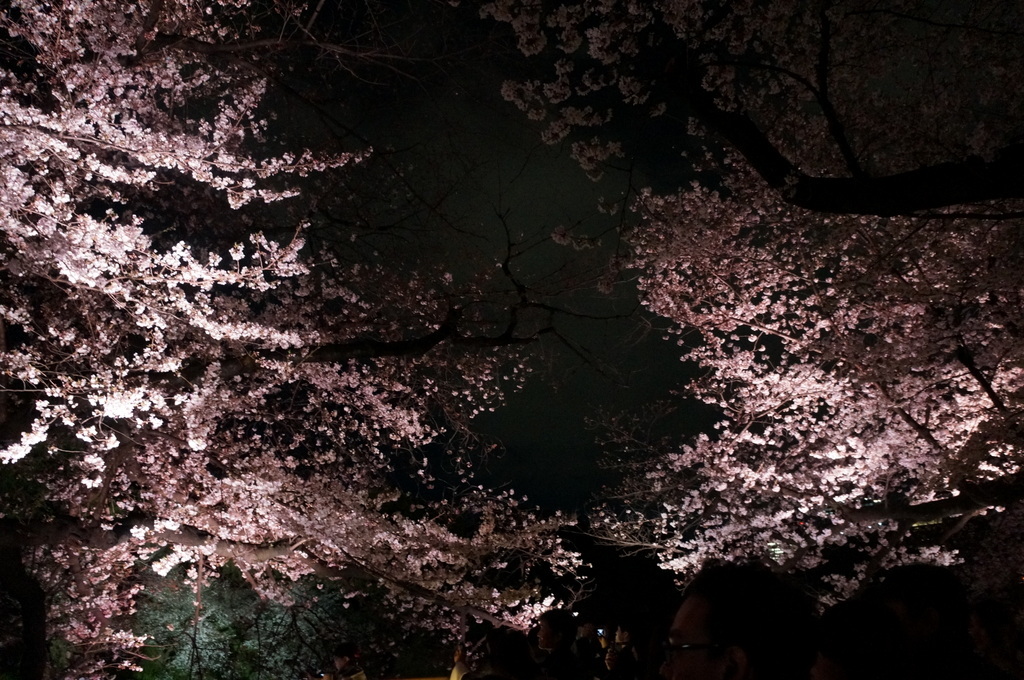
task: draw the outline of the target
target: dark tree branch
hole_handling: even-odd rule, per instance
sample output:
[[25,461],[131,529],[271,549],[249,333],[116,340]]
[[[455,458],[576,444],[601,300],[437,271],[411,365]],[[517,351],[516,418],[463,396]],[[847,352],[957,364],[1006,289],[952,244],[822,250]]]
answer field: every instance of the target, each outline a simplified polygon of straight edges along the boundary
[[[365,339],[323,345],[304,355],[291,351],[278,350],[261,352],[239,357],[231,357],[220,360],[220,375],[225,379],[259,371],[259,360],[284,361],[298,363],[337,363],[351,360],[422,355],[444,342],[459,346],[477,349],[508,347],[536,342],[541,335],[553,332],[554,328],[546,327],[524,336],[516,336],[515,331],[517,326],[516,307],[511,308],[509,322],[499,335],[491,336],[460,334],[458,325],[463,315],[462,307],[451,307],[445,319],[435,330],[416,338],[389,341]],[[180,375],[162,374],[155,376],[173,382],[185,380],[191,383],[198,381],[209,364],[205,362],[195,362],[184,369]]]
[[1024,218],[1024,211],[975,212],[957,211],[942,211],[944,212],[924,213],[918,216],[923,218],[932,219],[961,219],[982,220],[1001,221]]
[[[458,339],[457,332],[458,324],[462,317],[463,311],[461,307],[452,306],[449,310],[444,320],[435,330],[420,337],[405,340],[391,341],[382,341],[369,339],[325,345],[316,349],[300,360],[304,363],[311,362],[340,362],[345,360],[422,354],[432,349],[443,341],[450,340],[454,341]],[[271,353],[267,358],[287,358],[281,353]]]
[[862,178],[866,176],[847,137],[845,129],[831,101],[829,77],[831,58],[831,24],[828,17],[829,1],[820,0],[819,15],[820,30],[818,59],[816,65],[817,86],[816,90],[817,100],[827,123],[829,131],[837,145],[847,167],[854,177]]
[[1018,143],[1003,148],[990,160],[972,157],[959,161],[947,162],[881,177],[813,177],[804,173],[778,150],[761,129],[745,114],[720,108],[713,95],[702,87],[703,68],[691,63],[683,86],[694,115],[721,136],[747,160],[755,171],[790,204],[817,212],[889,216],[908,215],[949,206],[1024,197],[1024,144]]
[[889,9],[867,9],[848,12],[845,16],[852,16],[876,14],[885,14],[909,21],[943,29],[953,29],[963,31],[974,31],[996,36],[1022,37],[1024,32],[1018,30],[991,28],[969,24],[938,21],[930,18]]
[[871,523],[889,520],[894,521],[930,522],[975,512],[980,509],[990,507],[996,504],[962,494],[956,497],[912,505],[904,506],[886,503],[858,508],[842,508],[842,515],[848,521],[859,523]]
[[904,215],[949,206],[998,200],[1024,198],[1024,143],[1004,147],[991,162],[975,157],[956,162],[948,162],[883,177],[865,178],[816,178],[798,173],[792,189],[782,193],[788,202],[814,211],[856,214],[870,214],[883,216]]
[[984,509],[980,509],[961,515],[955,524],[942,534],[938,542],[940,545],[945,544],[955,535],[961,531],[967,524],[970,520],[979,515],[984,513]]
[[921,439],[929,444],[937,454],[945,457],[947,453],[945,447],[937,440],[932,432],[923,424],[918,421],[904,408],[895,401],[884,384],[877,382],[873,383],[880,393],[890,404],[903,421],[916,432]]
[[[284,50],[311,49],[344,60],[348,63],[360,62],[374,64],[404,77],[411,78],[410,74],[396,67],[395,63],[408,63],[424,60],[401,54],[397,54],[381,49],[353,48],[330,42],[324,42],[313,39],[291,39],[275,37],[227,43],[213,43],[186,36],[162,34],[158,34],[155,39],[145,45],[144,49],[139,51],[132,61],[136,63],[143,61],[147,56],[167,49],[178,50],[211,57],[225,55],[230,56]],[[351,73],[356,74],[349,68],[345,68]]]
[[447,600],[443,596],[420,585],[401,579],[397,579],[383,572],[373,569],[349,556],[353,563],[381,582],[388,583],[397,588],[422,599],[448,607],[465,616],[469,616],[486,621],[500,627],[508,627],[509,623],[483,610],[470,606],[455,604]]
[[965,485],[958,496],[923,503],[902,505],[888,502],[870,506],[857,508],[844,507],[840,509],[842,516],[848,521],[860,523],[869,523],[890,520],[917,523],[933,522],[949,518],[976,514],[981,511],[999,506],[1006,506],[1024,497],[1024,490],[1017,479],[1010,478]]
[[142,30],[136,39],[135,49],[138,54],[144,52],[147,47],[149,40],[148,36],[155,28],[163,11],[165,0],[154,0],[151,4],[148,12],[143,23]]
[[967,369],[970,374],[980,385],[998,410],[1004,413],[1008,411],[1007,407],[994,388],[989,380],[977,365],[970,350],[961,341],[956,350],[956,357]]

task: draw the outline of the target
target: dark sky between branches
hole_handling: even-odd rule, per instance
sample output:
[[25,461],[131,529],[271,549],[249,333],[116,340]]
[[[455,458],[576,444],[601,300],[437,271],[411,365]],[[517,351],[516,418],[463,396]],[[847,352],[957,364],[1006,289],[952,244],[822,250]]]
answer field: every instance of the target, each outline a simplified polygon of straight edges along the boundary
[[[598,250],[577,253],[547,240],[516,261],[525,279],[555,271],[565,258],[585,257],[598,264],[614,252],[621,215],[603,214],[597,210],[599,200],[621,199],[631,181],[640,187],[648,181],[641,169],[607,173],[599,183],[591,180],[569,156],[567,146],[545,146],[539,139],[540,128],[499,96],[501,83],[507,75],[494,68],[464,68],[425,91],[412,92],[402,107],[378,118],[368,134],[398,148],[417,148],[417,155],[450,164],[457,187],[444,207],[459,223],[487,237],[485,241],[466,240],[486,257],[500,257],[504,247],[506,225],[515,239],[532,242],[546,238],[559,225],[575,225],[574,233],[601,236]],[[505,449],[504,455],[490,457],[486,465],[490,482],[507,485],[546,509],[578,510],[609,480],[599,469],[596,433],[586,422],[600,413],[635,408],[653,398],[665,397],[689,375],[674,340],[665,340],[661,321],[641,318],[634,287],[627,281],[616,286],[611,296],[584,289],[571,295],[570,305],[578,312],[594,315],[632,315],[608,321],[559,319],[559,328],[591,355],[589,362],[552,338],[527,351],[541,352],[543,368],[530,378],[523,390],[508,394],[505,406],[474,419],[479,432],[499,438]]]
[[[595,430],[586,423],[601,413],[635,408],[654,398],[665,397],[690,375],[674,340],[665,340],[657,320],[642,320],[633,286],[628,281],[616,286],[611,296],[584,289],[570,296],[573,309],[584,314],[631,317],[602,321],[583,319],[559,319],[559,328],[592,355],[589,362],[553,339],[531,350],[543,353],[543,366],[520,391],[508,394],[505,406],[474,419],[479,432],[499,438],[505,448],[504,455],[489,458],[486,466],[490,482],[508,485],[545,509],[578,510],[610,479],[599,470]],[[425,145],[427,154],[472,166],[474,170],[459,186],[448,206],[460,219],[490,238],[486,248],[500,255],[505,235],[503,220],[515,238],[543,239],[559,225],[576,225],[577,233],[602,236],[598,251],[578,254],[599,261],[613,253],[618,238],[615,227],[623,217],[598,212],[600,199],[620,199],[630,181],[644,183],[641,171],[609,173],[599,182],[591,181],[569,156],[567,148],[541,144],[538,127],[500,96],[501,71],[467,69],[419,96],[392,125],[402,142]],[[526,275],[554,270],[561,258],[576,256],[570,248],[546,242],[520,261]],[[683,408],[681,427],[692,415]],[[644,327],[650,321],[658,327]]]

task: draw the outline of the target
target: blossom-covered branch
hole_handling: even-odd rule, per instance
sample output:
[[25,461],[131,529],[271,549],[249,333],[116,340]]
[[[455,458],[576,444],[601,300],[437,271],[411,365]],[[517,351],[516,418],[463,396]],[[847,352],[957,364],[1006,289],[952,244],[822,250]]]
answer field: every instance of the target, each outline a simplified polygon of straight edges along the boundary
[[[266,40],[261,31],[302,34],[302,44],[336,44],[338,35],[309,35],[315,19],[299,5],[161,0],[117,4],[85,0],[51,5],[18,1],[0,17],[0,174],[0,395],[0,466],[21,483],[3,491],[2,545],[46,591],[48,634],[74,649],[67,673],[87,678],[134,666],[145,636],[129,628],[144,569],[164,574],[179,566],[198,583],[232,563],[263,596],[288,601],[290,581],[310,574],[333,578],[356,571],[394,593],[396,611],[419,602],[445,603],[456,628],[460,611],[520,624],[546,599],[528,579],[534,569],[571,574],[578,561],[555,534],[568,518],[534,518],[511,493],[487,494],[470,480],[456,436],[474,415],[497,404],[528,372],[516,350],[550,331],[539,316],[523,319],[521,293],[509,294],[498,271],[450,273],[438,266],[395,267],[377,252],[361,260],[335,244],[357,242],[360,233],[327,233],[307,195],[313,177],[347,172],[370,152],[289,152],[268,140],[274,129],[264,108],[266,51],[248,50],[243,61],[215,56]],[[495,582],[496,565],[514,564]]]

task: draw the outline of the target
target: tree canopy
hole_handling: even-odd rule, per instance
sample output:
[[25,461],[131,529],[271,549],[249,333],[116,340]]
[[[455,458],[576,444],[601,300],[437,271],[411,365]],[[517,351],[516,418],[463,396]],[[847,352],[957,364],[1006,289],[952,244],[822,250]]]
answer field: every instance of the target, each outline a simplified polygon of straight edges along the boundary
[[[1012,86],[1024,60],[1020,8],[1005,2],[949,3],[932,1],[496,0],[472,7],[426,2],[430,23],[397,19],[398,3],[265,3],[257,0],[43,3],[15,0],[0,18],[0,465],[0,582],[20,606],[24,675],[42,677],[51,639],[67,646],[67,673],[93,678],[136,667],[148,639],[130,626],[145,597],[188,607],[152,580],[170,573],[197,596],[218,576],[249,584],[257,596],[287,605],[330,581],[330,598],[371,597],[437,625],[439,611],[521,626],[552,601],[537,582],[578,574],[581,560],[558,537],[569,518],[532,513],[509,491],[488,489],[470,474],[480,446],[471,420],[522,383],[541,340],[567,340],[560,322],[574,311],[558,297],[576,285],[606,288],[611,277],[634,280],[647,313],[662,320],[699,376],[666,403],[604,419],[602,437],[622,481],[590,512],[588,529],[610,544],[655,554],[683,578],[708,557],[756,557],[805,572],[839,595],[885,563],[917,559],[956,561],[955,545],[979,521],[1019,540],[1022,382],[1022,96]],[[478,237],[438,208],[444,199],[423,190],[387,149],[377,149],[333,114],[349,99],[372,99],[452,47],[470,13],[482,36],[502,21],[529,62],[516,64],[502,94],[544,127],[543,141],[567,146],[587,173],[647,168],[647,183],[600,206],[620,215],[620,247],[600,278],[577,262],[538,282],[518,263],[536,247],[506,228],[499,252],[477,259],[458,249]],[[697,405],[714,415],[706,431],[692,436],[651,427],[660,414]],[[569,226],[541,238],[584,253],[595,240]],[[249,598],[240,607],[262,622],[299,621]],[[991,583],[1018,575],[973,561]],[[999,541],[1004,565],[1019,557],[1019,543]],[[288,124],[279,121],[285,99],[302,104]]]
[[[578,560],[555,535],[566,519],[534,517],[510,494],[469,483],[467,421],[526,373],[519,350],[556,331],[557,306],[518,277],[510,242],[500,264],[445,263],[381,241],[381,232],[413,230],[368,206],[402,191],[400,170],[373,177],[372,193],[356,194],[352,177],[372,163],[370,148],[303,152],[282,148],[266,99],[281,95],[287,66],[323,58],[326,70],[386,68],[396,46],[358,27],[357,19],[295,5],[159,2],[125,4],[16,2],[2,15],[3,53],[0,128],[4,181],[0,206],[0,375],[5,485],[0,533],[5,582],[20,601],[25,633],[23,672],[38,677],[46,660],[46,638],[63,640],[73,651],[66,672],[88,677],[135,666],[146,640],[131,629],[129,617],[146,588],[142,575],[184,565],[186,583],[197,591],[229,563],[264,597],[290,602],[293,581],[309,575],[346,582],[351,593],[381,588],[394,612],[427,607],[507,623],[524,622],[545,599],[533,583],[539,575],[570,572]],[[383,26],[386,16],[364,17],[366,25]]]
[[541,3],[502,0],[486,4],[484,14],[511,24],[522,52],[549,66],[540,78],[506,83],[505,94],[531,117],[546,121],[549,142],[569,141],[586,168],[614,165],[647,137],[672,153],[685,183],[657,176],[654,189],[639,190],[634,206],[641,222],[630,235],[643,304],[672,323],[685,359],[697,363],[704,376],[681,391],[718,410],[720,422],[695,438],[651,437],[652,424],[670,405],[608,421],[606,441],[625,481],[593,526],[610,543],[658,554],[666,566],[686,575],[709,556],[758,556],[820,574],[841,593],[886,562],[919,558],[950,560],[951,538],[969,518],[1011,506],[1021,497],[1021,321],[1021,96],[1009,83],[1019,70],[1022,41],[1020,9],[1003,3],[887,2],[646,2],[632,1]]

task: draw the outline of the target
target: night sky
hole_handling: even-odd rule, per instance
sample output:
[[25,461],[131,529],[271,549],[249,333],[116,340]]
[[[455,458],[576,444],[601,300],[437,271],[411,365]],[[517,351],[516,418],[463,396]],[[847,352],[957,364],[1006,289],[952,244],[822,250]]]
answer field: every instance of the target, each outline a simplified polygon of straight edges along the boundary
[[[560,225],[576,225],[576,232],[602,237],[600,248],[584,254],[547,242],[516,263],[525,278],[541,278],[568,259],[584,257],[599,265],[614,252],[620,215],[603,214],[597,210],[599,200],[620,200],[630,180],[627,169],[609,172],[598,183],[591,180],[569,156],[567,147],[547,146],[540,141],[539,128],[500,96],[502,72],[477,65],[457,71],[428,90],[416,92],[401,106],[378,111],[366,133],[427,160],[420,180],[429,184],[439,158],[450,160],[447,179],[457,186],[443,208],[486,238],[482,241],[466,240],[486,258],[500,254],[505,236],[502,219],[516,237],[533,241],[543,238]],[[527,351],[540,352],[542,365],[523,390],[509,394],[505,406],[474,419],[480,433],[499,439],[506,451],[485,461],[488,482],[510,487],[544,509],[580,510],[609,479],[598,468],[599,450],[587,421],[600,413],[635,408],[654,398],[665,398],[692,374],[692,368],[682,364],[675,339],[665,339],[664,321],[642,316],[631,281],[624,281],[608,296],[592,290],[576,292],[568,301],[574,310],[593,315],[632,315],[630,319],[558,321],[559,327],[593,356],[586,362],[555,340],[547,340]],[[678,426],[693,431],[701,426],[699,412],[686,407],[680,409]],[[647,184],[642,166],[630,167],[635,187]]]

